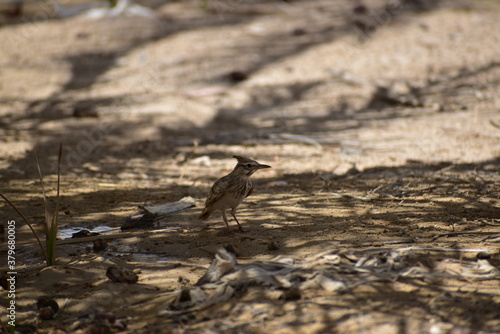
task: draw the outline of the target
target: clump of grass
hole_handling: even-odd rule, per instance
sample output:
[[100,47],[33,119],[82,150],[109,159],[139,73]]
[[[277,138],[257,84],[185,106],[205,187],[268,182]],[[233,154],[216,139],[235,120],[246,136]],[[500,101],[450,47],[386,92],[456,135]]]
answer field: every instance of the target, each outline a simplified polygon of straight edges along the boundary
[[45,229],[46,247],[44,248],[41,240],[28,219],[6,196],[0,193],[0,196],[20,215],[29,227],[35,237],[46,260],[47,266],[55,265],[56,249],[56,242],[58,227],[58,216],[60,201],[60,171],[62,156],[62,144],[60,144],[58,156],[57,185],[57,189],[55,209],[53,215],[51,212],[45,190],[40,164],[37,156],[35,153],[36,162],[42,189],[44,201],[45,217]]
[[62,144],[60,144],[59,149],[58,157],[57,184],[57,189],[55,209],[53,214],[51,214],[47,196],[46,195],[44,184],[39,161],[37,155],[35,155],[37,164],[37,167],[41,184],[44,201],[45,215],[46,246],[46,259],[48,267],[55,264],[56,246],[56,241],[57,237],[60,199],[60,170],[62,155]]

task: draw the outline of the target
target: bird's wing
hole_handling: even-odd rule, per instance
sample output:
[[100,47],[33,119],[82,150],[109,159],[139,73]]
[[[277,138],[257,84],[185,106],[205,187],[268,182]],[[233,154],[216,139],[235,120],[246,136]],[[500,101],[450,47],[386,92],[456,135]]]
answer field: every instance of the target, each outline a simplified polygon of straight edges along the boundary
[[245,197],[246,197],[250,196],[253,192],[253,185],[250,181],[249,186],[250,186],[248,191]]
[[224,177],[222,178],[217,180],[213,185],[206,200],[205,205],[207,208],[215,203],[222,197],[225,192],[226,187],[227,183],[227,181]]

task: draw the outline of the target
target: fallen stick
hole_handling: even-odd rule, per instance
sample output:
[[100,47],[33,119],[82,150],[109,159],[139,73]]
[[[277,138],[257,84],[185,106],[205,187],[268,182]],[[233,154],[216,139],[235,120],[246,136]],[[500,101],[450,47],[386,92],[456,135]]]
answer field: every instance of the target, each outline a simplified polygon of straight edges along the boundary
[[476,248],[456,248],[438,247],[416,246],[409,246],[407,247],[394,249],[394,250],[407,251],[405,250],[427,251],[448,252],[475,252],[498,253],[499,251],[498,249]]
[[489,235],[500,234],[499,232],[466,232],[463,231],[459,232],[451,232],[437,235],[432,238],[432,241],[434,241],[438,239],[439,238],[446,236],[465,235]]
[[[128,231],[123,231],[119,233],[113,234],[100,235],[88,237],[80,238],[70,238],[62,240],[57,240],[57,245],[64,245],[78,243],[86,243],[91,242],[98,239],[113,239],[133,237],[146,237],[154,233],[169,233],[173,231],[159,229],[145,231],[143,230],[136,231],[132,230]],[[18,246],[24,246],[22,247],[31,246],[37,246],[36,242],[32,241],[26,242],[18,242]],[[5,252],[8,250],[7,246],[0,247],[0,252]]]
[[362,248],[363,247],[374,246],[374,247],[393,244],[413,243],[416,242],[412,239],[397,239],[395,240],[387,240],[379,241],[367,242],[361,243]]

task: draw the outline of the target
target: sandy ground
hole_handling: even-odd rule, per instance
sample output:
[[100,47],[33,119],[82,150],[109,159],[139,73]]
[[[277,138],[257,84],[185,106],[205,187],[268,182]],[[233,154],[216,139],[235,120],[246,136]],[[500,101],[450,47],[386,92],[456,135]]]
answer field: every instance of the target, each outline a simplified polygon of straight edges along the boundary
[[[115,17],[92,19],[82,15],[62,19],[56,18],[54,6],[29,5],[21,18],[4,15],[0,32],[0,190],[43,232],[44,208],[34,155],[38,154],[48,196],[55,199],[58,145],[63,144],[60,229],[113,227],[111,234],[84,240],[60,241],[56,266],[46,267],[26,223],[4,202],[0,202],[2,224],[15,219],[17,242],[17,327],[42,333],[111,333],[498,333],[500,329],[500,208],[500,65],[500,5],[494,1],[365,1],[366,11],[351,1],[306,1],[209,1],[206,9],[197,1],[141,2],[155,10],[155,17]],[[456,261],[462,265],[479,266],[478,253],[492,266],[488,277],[455,276],[455,268],[433,282],[415,278],[394,278],[352,286],[342,293],[318,287],[302,290],[297,298],[288,298],[284,290],[256,284],[215,305],[168,316],[181,289],[190,289],[201,278],[222,245],[236,249],[240,264],[286,258],[304,262],[324,252],[358,259],[367,254],[405,251],[426,259],[420,263],[433,274],[440,266],[423,264]],[[254,175],[255,192],[240,208],[237,215],[248,233],[228,234],[218,213],[206,223],[196,220],[212,182],[234,168],[233,154],[248,156],[273,167]],[[197,206],[155,219],[153,227],[121,231],[126,219],[141,212],[140,206],[170,203],[191,196]],[[39,296],[53,297],[63,308],[53,320],[40,320],[35,302]],[[112,265],[136,271],[140,280],[134,284],[110,282],[105,270]],[[103,237],[110,245],[104,252],[92,252],[92,240]],[[1,307],[8,305],[7,292],[0,292]]]

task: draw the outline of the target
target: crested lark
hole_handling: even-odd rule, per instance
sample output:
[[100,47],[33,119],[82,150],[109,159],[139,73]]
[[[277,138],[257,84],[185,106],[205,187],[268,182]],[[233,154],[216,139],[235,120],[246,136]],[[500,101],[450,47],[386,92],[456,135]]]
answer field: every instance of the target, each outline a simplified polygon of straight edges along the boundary
[[237,159],[238,163],[231,173],[217,180],[212,187],[206,200],[204,210],[197,219],[204,220],[208,219],[213,212],[219,210],[222,212],[222,217],[228,228],[229,226],[226,215],[226,210],[231,208],[231,214],[238,225],[240,232],[244,231],[235,215],[236,209],[244,199],[252,193],[253,187],[250,177],[256,170],[272,167],[267,165],[261,164],[249,158],[234,155],[233,158]]

